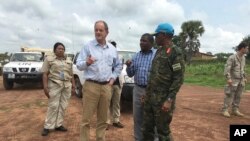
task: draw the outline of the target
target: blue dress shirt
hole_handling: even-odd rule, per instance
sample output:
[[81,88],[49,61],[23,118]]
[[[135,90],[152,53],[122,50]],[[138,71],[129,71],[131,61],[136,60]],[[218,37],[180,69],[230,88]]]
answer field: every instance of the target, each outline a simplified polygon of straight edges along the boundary
[[130,77],[134,76],[135,84],[140,85],[147,85],[149,73],[151,68],[152,61],[155,55],[156,51],[157,50],[152,47],[152,49],[145,53],[141,51],[137,52],[134,57],[133,55],[132,62],[132,63],[129,68],[128,66],[126,69],[126,71],[129,77]]
[[[121,61],[119,60],[117,51],[115,47],[112,44],[108,43],[103,47],[102,48],[96,40],[92,40],[84,45],[77,59],[77,61],[76,65],[79,70],[84,70],[84,77],[85,79],[89,79],[101,82],[108,81],[112,78],[115,80],[119,75],[121,73],[122,67]],[[97,60],[92,64],[88,66],[87,67],[86,60],[89,55]],[[112,66],[114,70],[112,72]]]

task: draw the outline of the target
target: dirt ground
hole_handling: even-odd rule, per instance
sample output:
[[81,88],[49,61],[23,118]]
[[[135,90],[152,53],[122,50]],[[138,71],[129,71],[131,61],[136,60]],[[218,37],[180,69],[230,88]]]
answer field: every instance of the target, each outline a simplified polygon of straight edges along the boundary
[[[56,132],[52,132],[46,137],[42,137],[41,133],[47,108],[47,99],[43,93],[41,86],[32,84],[22,85],[15,85],[13,90],[5,91],[2,82],[2,77],[0,77],[0,141],[45,141],[43,140],[52,141],[79,141],[79,125],[81,117],[81,109],[82,107],[81,100],[75,96],[72,96],[65,117],[65,126],[70,130],[65,133]],[[246,116],[241,118],[237,117],[225,118],[220,115],[220,110],[223,99],[223,90],[206,87],[187,85],[185,83],[178,94],[177,104],[173,119],[171,126],[172,131],[175,141],[229,141],[229,124],[250,124],[250,112],[248,108],[250,107],[250,93],[248,92],[243,95],[241,106],[241,110]],[[131,107],[131,103],[125,103],[122,105],[127,107],[122,109],[121,122],[125,124],[126,127],[122,129],[112,128],[106,132],[106,141],[133,141],[133,120]],[[95,121],[96,117],[94,115],[91,126],[91,140],[95,141]]]

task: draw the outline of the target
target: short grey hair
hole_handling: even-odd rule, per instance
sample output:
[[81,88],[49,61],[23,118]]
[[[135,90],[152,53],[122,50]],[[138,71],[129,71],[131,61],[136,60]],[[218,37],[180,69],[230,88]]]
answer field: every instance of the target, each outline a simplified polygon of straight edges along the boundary
[[97,23],[103,23],[106,31],[110,31],[109,30],[108,26],[106,22],[102,20],[99,20],[95,22],[95,27]]

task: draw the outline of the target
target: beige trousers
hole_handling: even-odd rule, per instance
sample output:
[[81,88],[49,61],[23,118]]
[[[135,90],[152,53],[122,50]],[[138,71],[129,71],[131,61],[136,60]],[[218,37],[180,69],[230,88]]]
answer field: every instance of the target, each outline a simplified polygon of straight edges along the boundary
[[80,125],[80,141],[89,141],[90,139],[90,121],[95,111],[97,112],[97,117],[96,136],[96,141],[105,141],[105,134],[107,126],[108,113],[108,109],[110,104],[111,94],[111,86],[107,84],[105,85],[97,84],[92,82],[86,81],[85,82],[83,86],[83,110],[82,121]]
[[115,123],[119,122],[120,120],[120,101],[121,93],[121,89],[119,85],[113,85],[112,88],[112,95],[111,100],[108,117],[108,124]]
[[48,100],[48,104],[47,115],[45,121],[44,128],[49,129],[53,129],[62,125],[63,125],[64,115],[69,100],[71,95],[71,83],[67,83],[67,85],[62,85],[62,86],[49,80],[48,82],[49,92],[50,97]]

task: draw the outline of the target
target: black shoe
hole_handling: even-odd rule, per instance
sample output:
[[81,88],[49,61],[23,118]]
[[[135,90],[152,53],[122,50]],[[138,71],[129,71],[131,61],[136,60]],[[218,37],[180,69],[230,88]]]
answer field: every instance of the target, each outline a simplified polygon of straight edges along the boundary
[[49,133],[49,129],[46,129],[44,128],[41,135],[43,136],[47,136]]
[[116,122],[118,123],[113,123],[113,126],[119,128],[123,128],[125,126],[120,122]]
[[62,126],[55,128],[56,131],[60,131],[65,132],[68,130],[63,126]]

